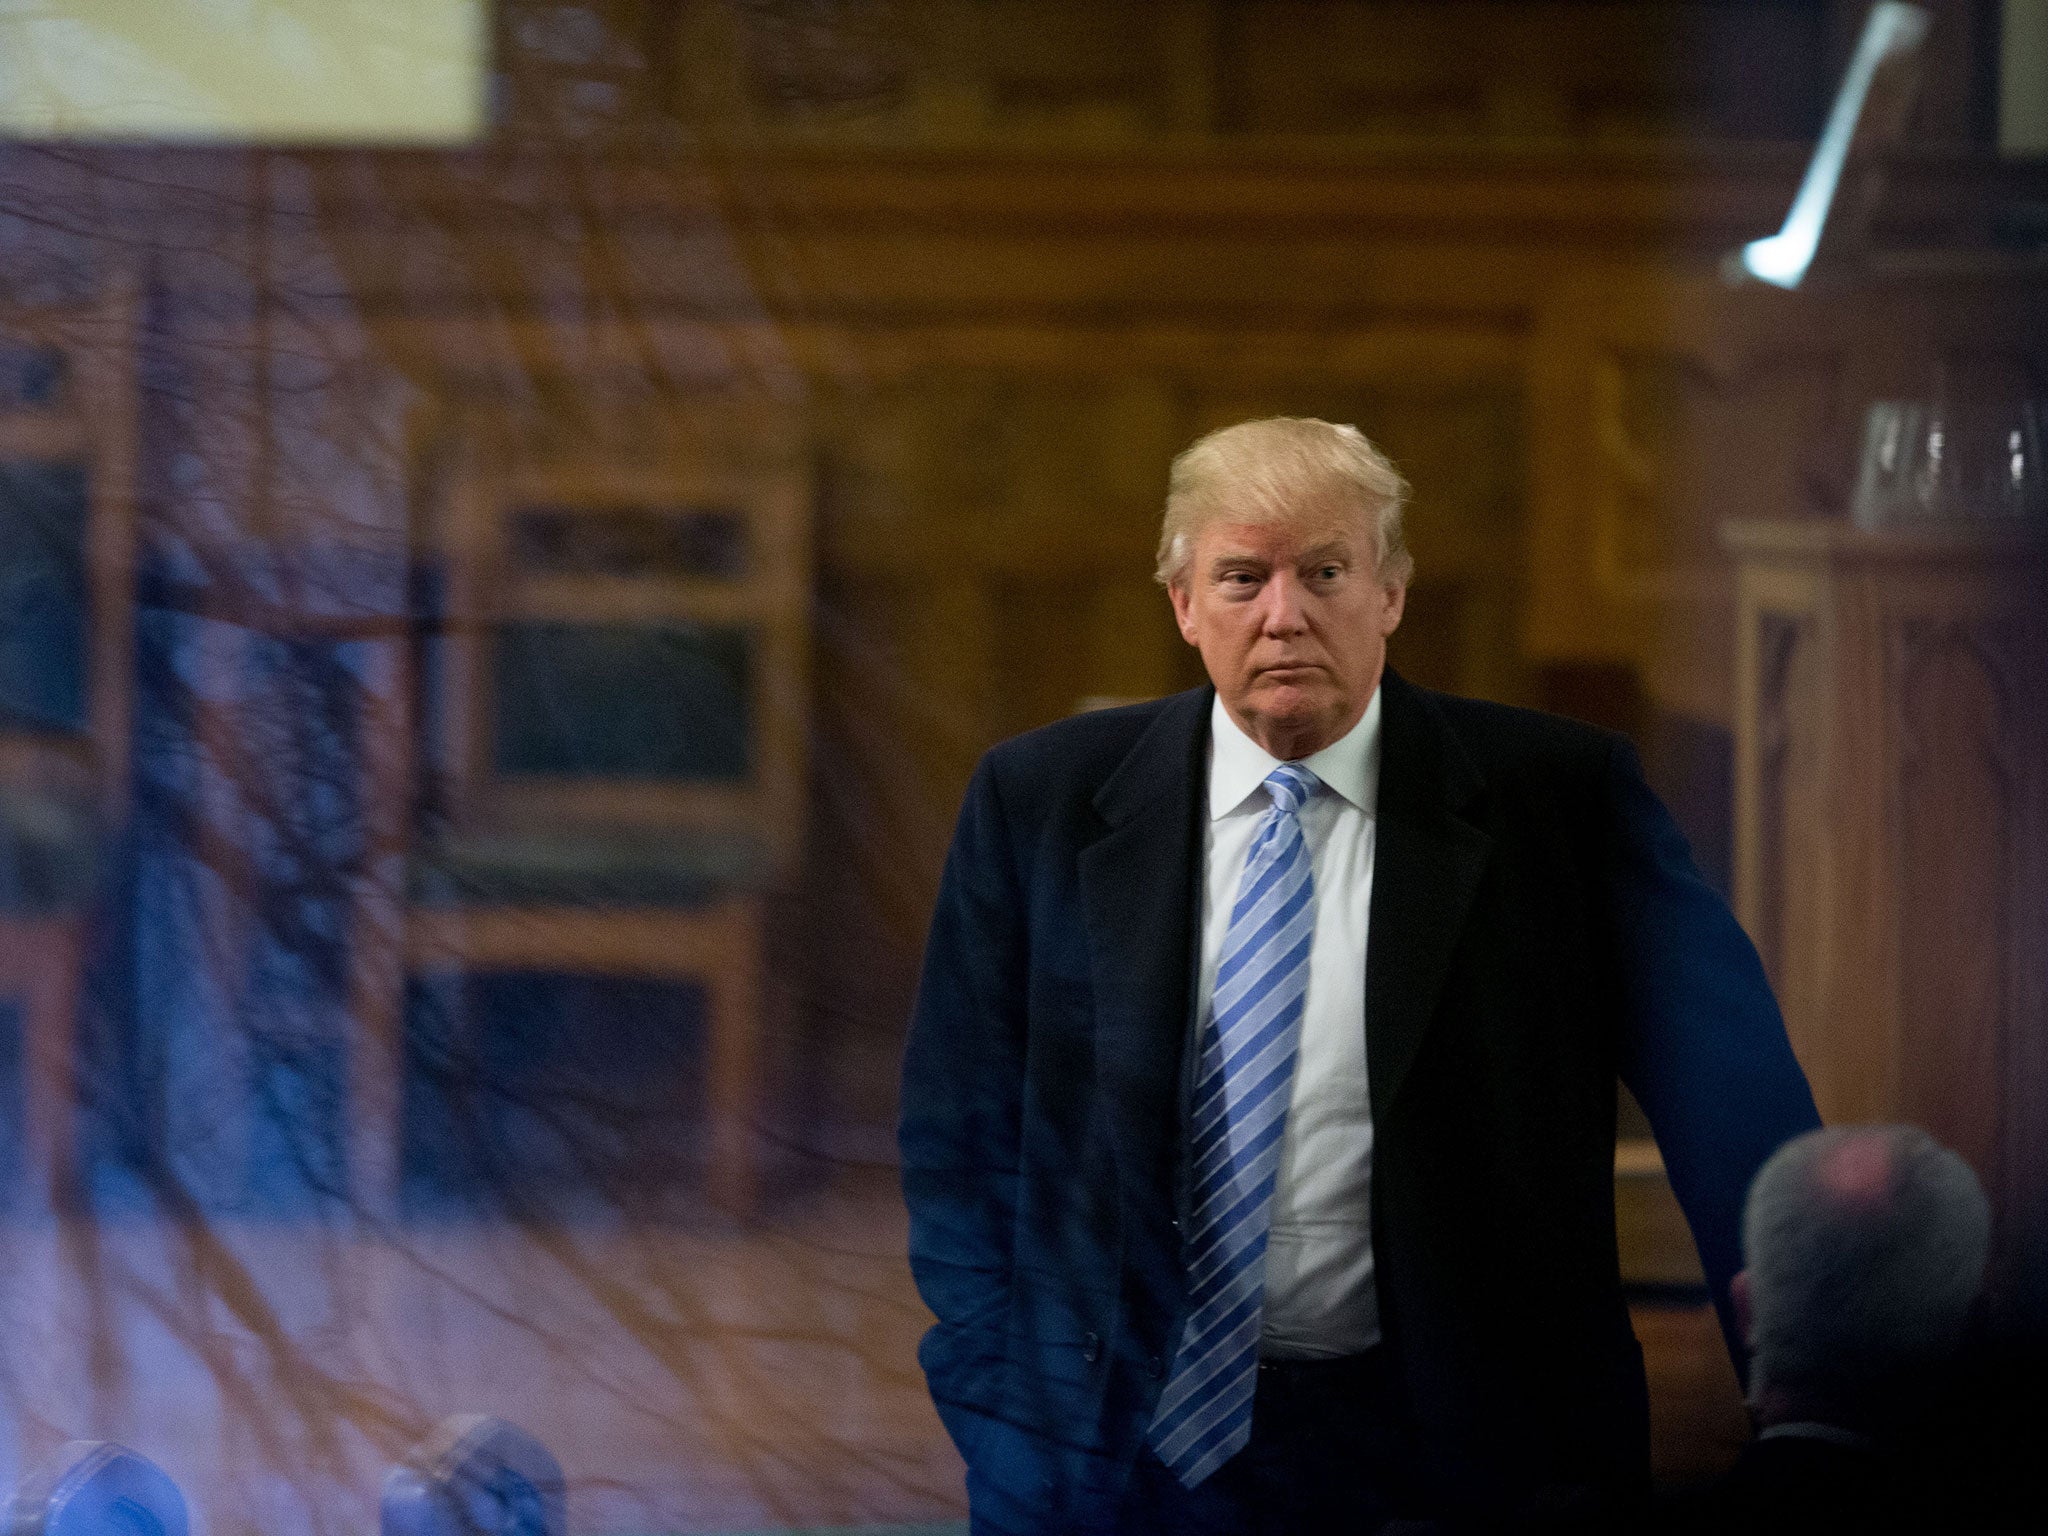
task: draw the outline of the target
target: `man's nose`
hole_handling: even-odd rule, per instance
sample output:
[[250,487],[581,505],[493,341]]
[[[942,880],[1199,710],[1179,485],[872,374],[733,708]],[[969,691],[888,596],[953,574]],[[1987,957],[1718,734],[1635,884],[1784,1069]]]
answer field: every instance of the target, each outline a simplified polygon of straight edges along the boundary
[[1281,571],[1268,581],[1264,595],[1261,629],[1264,634],[1279,636],[1295,634],[1306,628],[1304,605],[1305,594],[1300,583],[1292,572]]

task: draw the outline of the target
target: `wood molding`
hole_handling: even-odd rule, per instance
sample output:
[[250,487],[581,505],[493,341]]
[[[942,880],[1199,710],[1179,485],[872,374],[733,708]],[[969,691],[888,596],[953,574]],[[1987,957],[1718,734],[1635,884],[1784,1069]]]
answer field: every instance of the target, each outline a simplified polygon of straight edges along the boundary
[[1802,737],[1809,723],[1804,712],[1811,702],[1795,684],[1794,672],[1812,638],[1812,624],[1804,614],[1762,613],[1757,618],[1759,661],[1757,720],[1758,909],[1751,930],[1774,988],[1782,993],[1787,984],[1787,883],[1791,861],[1790,845],[1796,835],[1791,819],[1796,792],[1792,784],[1795,737]]
[[1913,614],[1891,623],[1885,637],[1887,686],[1897,738],[1891,841],[1899,899],[1894,920],[1900,1018],[1899,1109],[1963,1154],[1995,1188],[2004,1175],[2000,1129],[2005,1123],[2015,969],[2025,944],[2016,930],[2013,848],[2037,821],[2019,796],[2020,776],[2012,730],[2016,624]]

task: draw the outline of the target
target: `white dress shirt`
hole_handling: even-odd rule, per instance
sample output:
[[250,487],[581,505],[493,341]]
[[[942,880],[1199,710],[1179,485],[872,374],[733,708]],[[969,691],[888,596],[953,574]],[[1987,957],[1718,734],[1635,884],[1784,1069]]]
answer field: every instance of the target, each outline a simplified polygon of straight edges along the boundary
[[[1312,864],[1315,921],[1301,1031],[1267,1249],[1261,1354],[1276,1358],[1313,1358],[1357,1353],[1380,1340],[1369,1218],[1372,1132],[1365,1046],[1364,992],[1367,933],[1374,858],[1381,702],[1377,688],[1359,723],[1339,741],[1302,761],[1322,785],[1298,812]],[[1198,1015],[1206,1026],[1235,894],[1256,828],[1271,806],[1263,781],[1280,763],[1239,729],[1218,698],[1212,711]]]

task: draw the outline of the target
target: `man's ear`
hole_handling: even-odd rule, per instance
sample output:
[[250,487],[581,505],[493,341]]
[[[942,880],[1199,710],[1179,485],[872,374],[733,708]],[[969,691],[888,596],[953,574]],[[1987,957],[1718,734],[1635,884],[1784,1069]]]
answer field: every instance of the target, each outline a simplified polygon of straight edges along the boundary
[[1177,625],[1184,640],[1190,645],[1199,647],[1199,642],[1192,618],[1190,606],[1190,592],[1184,582],[1176,581],[1168,586],[1168,593],[1173,609]]
[[1753,1318],[1749,1278],[1745,1268],[1733,1276],[1730,1282],[1730,1300],[1739,1332],[1746,1346],[1753,1348]]
[[1381,632],[1383,637],[1391,636],[1398,626],[1405,611],[1406,582],[1388,584],[1385,588],[1386,599],[1381,618]]

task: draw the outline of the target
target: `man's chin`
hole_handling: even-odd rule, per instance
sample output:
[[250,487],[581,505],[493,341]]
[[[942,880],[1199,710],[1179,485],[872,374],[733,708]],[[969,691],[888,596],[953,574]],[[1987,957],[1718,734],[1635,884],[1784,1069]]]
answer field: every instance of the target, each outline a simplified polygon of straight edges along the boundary
[[1263,715],[1272,720],[1298,725],[1308,724],[1328,714],[1335,705],[1333,690],[1318,676],[1306,674],[1298,680],[1287,678],[1261,678],[1250,691],[1249,700]]
[[1253,688],[1246,700],[1246,713],[1256,717],[1265,733],[1321,736],[1336,712],[1336,701],[1331,690],[1325,687],[1278,684],[1266,684]]

